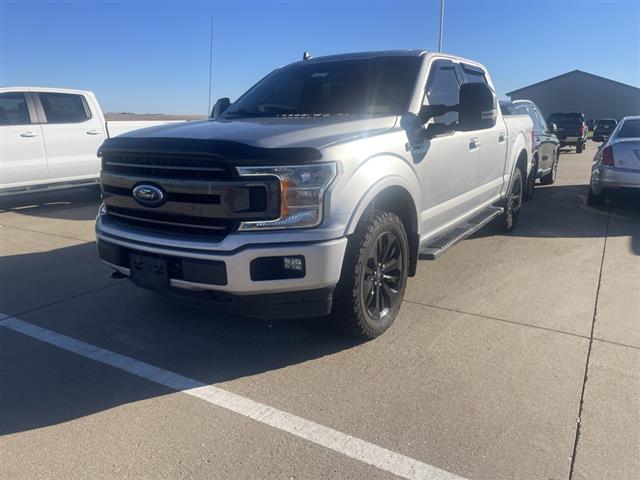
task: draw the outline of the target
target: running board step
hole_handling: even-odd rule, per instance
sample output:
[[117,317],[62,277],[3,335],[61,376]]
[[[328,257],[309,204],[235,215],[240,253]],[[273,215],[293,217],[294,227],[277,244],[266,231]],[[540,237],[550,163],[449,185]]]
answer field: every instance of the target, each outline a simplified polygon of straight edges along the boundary
[[419,250],[419,258],[427,260],[435,260],[444,252],[451,247],[480,229],[502,213],[503,207],[488,207],[485,210],[471,218],[462,224],[421,246]]

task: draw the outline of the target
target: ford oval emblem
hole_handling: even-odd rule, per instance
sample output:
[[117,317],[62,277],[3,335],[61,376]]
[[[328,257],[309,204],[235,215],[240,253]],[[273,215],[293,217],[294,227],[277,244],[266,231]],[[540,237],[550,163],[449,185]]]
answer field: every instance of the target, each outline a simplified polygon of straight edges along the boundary
[[165,201],[165,194],[161,188],[150,184],[140,184],[133,188],[132,193],[134,199],[140,204],[147,207],[160,207]]

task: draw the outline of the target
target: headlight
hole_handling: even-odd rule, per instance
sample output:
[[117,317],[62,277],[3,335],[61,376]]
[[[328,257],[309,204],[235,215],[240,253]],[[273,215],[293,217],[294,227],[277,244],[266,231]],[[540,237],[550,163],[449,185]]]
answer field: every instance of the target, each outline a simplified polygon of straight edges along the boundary
[[240,176],[275,176],[279,178],[280,184],[280,218],[273,220],[242,222],[239,228],[240,231],[312,227],[321,223],[324,192],[336,175],[336,163],[320,163],[297,166],[249,167],[237,167]]

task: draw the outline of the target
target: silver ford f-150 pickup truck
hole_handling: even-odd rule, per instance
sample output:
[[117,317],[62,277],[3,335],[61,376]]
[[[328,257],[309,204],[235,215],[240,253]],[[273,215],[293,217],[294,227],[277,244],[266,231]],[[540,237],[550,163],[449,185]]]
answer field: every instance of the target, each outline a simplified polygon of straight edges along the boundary
[[401,305],[408,277],[414,276],[419,258],[435,259],[448,248],[494,219],[508,232],[516,225],[523,199],[523,181],[531,170],[531,120],[526,116],[502,117],[487,69],[475,62],[439,53],[415,50],[360,53],[311,58],[276,69],[229,106],[229,99],[218,100],[211,120],[144,129],[105,141],[100,149],[103,201],[96,222],[99,256],[121,276],[128,276],[137,285],[170,295],[180,291],[218,307],[265,319],[330,315],[347,330],[364,338],[373,338],[390,327]]

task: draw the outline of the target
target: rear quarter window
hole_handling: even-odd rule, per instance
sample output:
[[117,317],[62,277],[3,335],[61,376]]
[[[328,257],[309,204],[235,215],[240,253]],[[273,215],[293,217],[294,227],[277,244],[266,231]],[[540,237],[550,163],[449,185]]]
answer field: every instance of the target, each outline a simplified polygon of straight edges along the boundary
[[640,119],[634,119],[632,120],[625,120],[616,136],[618,138],[640,138]]
[[89,109],[83,96],[76,94],[50,93],[41,93],[38,94],[46,117],[47,123],[59,124],[60,123],[77,123],[82,122],[90,118]]

